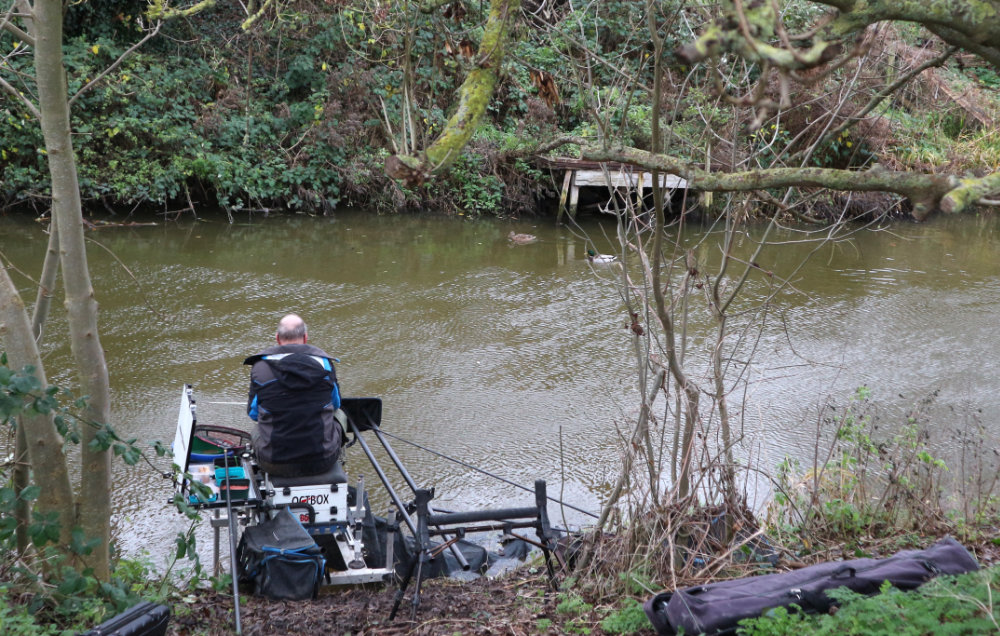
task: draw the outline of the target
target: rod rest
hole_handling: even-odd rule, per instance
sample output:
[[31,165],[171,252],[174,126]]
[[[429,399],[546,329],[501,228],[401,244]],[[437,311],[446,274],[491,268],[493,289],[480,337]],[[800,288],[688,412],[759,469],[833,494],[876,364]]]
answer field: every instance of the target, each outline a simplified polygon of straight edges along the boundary
[[334,484],[347,483],[348,478],[339,457],[334,466],[325,473],[314,475],[294,477],[288,477],[269,475],[272,486],[276,488],[307,486],[322,484]]

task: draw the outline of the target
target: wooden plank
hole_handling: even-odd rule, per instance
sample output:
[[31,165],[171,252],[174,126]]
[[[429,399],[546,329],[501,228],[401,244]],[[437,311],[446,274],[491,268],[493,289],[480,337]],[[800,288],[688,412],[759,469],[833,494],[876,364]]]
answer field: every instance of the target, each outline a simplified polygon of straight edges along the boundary
[[[576,170],[574,182],[577,187],[607,187],[610,179],[611,187],[618,188],[652,188],[653,181],[651,173],[637,173],[621,171],[611,171],[606,175],[602,170]],[[672,188],[687,188],[686,180],[675,175],[669,174],[660,174],[660,181],[661,187]]]
[[573,182],[570,193],[569,214],[571,219],[575,219],[577,211],[580,187],[576,180],[578,173],[575,173]]
[[566,210],[567,198],[574,173],[574,170],[566,170],[564,176],[563,185],[561,190],[557,215],[557,224],[561,222],[562,217]]

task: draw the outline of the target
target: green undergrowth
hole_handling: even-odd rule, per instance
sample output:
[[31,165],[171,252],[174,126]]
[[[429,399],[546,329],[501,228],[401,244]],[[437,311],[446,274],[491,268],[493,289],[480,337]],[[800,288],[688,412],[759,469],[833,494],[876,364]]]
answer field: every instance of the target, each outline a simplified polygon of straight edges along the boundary
[[[946,427],[930,417],[937,394],[929,395],[898,414],[887,411],[867,387],[860,387],[841,404],[824,406],[817,427],[816,452],[821,464],[807,467],[786,459],[772,475],[772,504],[757,514],[744,505],[734,509],[694,497],[653,506],[641,501],[613,533],[582,537],[580,558],[587,560],[573,586],[580,599],[563,599],[567,613],[585,600],[597,607],[614,606],[600,625],[605,631],[624,634],[631,617],[641,622],[632,601],[641,602],[658,591],[777,572],[840,558],[884,558],[902,549],[925,548],[941,536],[951,535],[981,557],[995,550],[1000,507],[996,491],[1000,466],[976,409],[954,410]],[[836,593],[850,605],[831,617],[806,617],[775,609],[765,621],[745,627],[747,634],[839,633],[962,634],[997,633],[992,599],[1000,579],[1000,570],[993,568],[982,573],[938,581],[916,596],[887,589],[877,597],[863,601],[848,593]]]
[[792,609],[777,608],[760,618],[744,620],[738,633],[747,636],[800,636],[806,634],[818,636],[875,636],[972,635],[998,633],[1000,627],[1000,566],[958,576],[938,577],[914,591],[901,591],[885,584],[878,595],[867,597],[843,588],[827,593],[841,604],[833,614],[807,615]]
[[[84,559],[93,551],[97,540],[88,537],[83,527],[74,526],[63,542],[58,511],[46,512],[36,506],[45,484],[33,471],[22,488],[15,479],[15,461],[0,462],[0,635],[9,636],[72,634],[87,630],[143,600],[167,602],[183,590],[210,580],[205,574],[195,552],[194,518],[187,533],[177,533],[176,547],[164,572],[160,572],[147,557],[126,559],[113,554],[110,576],[105,580],[97,578]],[[111,426],[87,421],[83,416],[87,401],[55,385],[44,386],[31,366],[16,371],[7,366],[6,352],[0,354],[0,446],[13,451],[16,428],[25,424],[25,417],[51,417],[68,456],[82,441],[85,426],[95,429],[91,448],[107,451],[130,467],[144,459],[151,465],[136,439],[122,439]],[[175,568],[181,559],[190,559],[192,565],[180,573]],[[161,444],[153,444],[159,456],[166,452]],[[27,522],[18,526],[27,508]]]
[[[425,208],[429,203],[444,212],[495,215],[534,209],[542,173],[491,160],[496,154],[538,136],[536,124],[516,122],[527,110],[528,93],[512,92],[492,110],[492,121],[464,151],[454,170],[424,187],[408,188],[390,181],[384,172],[384,159],[414,141],[430,139],[442,129],[465,70],[457,60],[439,55],[444,46],[440,17],[422,18],[414,6],[400,6],[389,13],[348,6],[314,6],[307,3],[288,7],[272,27],[241,31],[242,16],[235,6],[208,9],[187,20],[165,23],[161,35],[130,55],[95,87],[81,94],[72,107],[72,121],[82,197],[90,209],[143,206],[168,211],[205,208],[250,213],[278,208],[324,215],[345,204],[394,211]],[[142,36],[132,25],[142,10],[141,3],[123,11],[121,3],[95,2],[69,7],[64,52],[70,96],[86,86]],[[48,171],[40,127],[24,104],[8,99],[0,107],[0,208],[45,200],[48,193]],[[5,66],[33,93],[31,55],[14,55]],[[0,29],[0,51],[15,48],[13,37]],[[406,50],[423,63],[408,69],[402,59]]]
[[597,606],[585,599],[577,588],[579,580],[572,576],[563,582],[557,595],[554,618],[542,618],[537,626],[540,632],[547,631],[554,623],[558,623],[563,633],[576,634],[589,634],[595,631],[595,624],[603,633],[614,634],[630,634],[653,628],[643,609],[642,602],[636,598],[624,597],[610,604]]
[[[386,177],[384,163],[389,154],[416,154],[441,133],[458,100],[457,91],[475,62],[458,52],[479,45],[487,7],[482,3],[463,3],[423,14],[414,3],[305,2],[288,4],[244,31],[245,10],[220,2],[185,19],[166,22],[158,36],[131,55],[73,103],[72,122],[82,195],[89,209],[147,208],[176,213],[194,207],[249,213],[279,208],[324,215],[345,204],[383,212],[433,209],[450,214],[498,216],[539,212],[558,197],[558,183],[517,151],[565,133],[645,149],[652,147],[652,47],[643,3],[608,0],[584,11],[564,2],[516,27],[501,79],[479,130],[447,173],[418,186],[407,187]],[[731,107],[718,99],[718,76],[704,65],[689,69],[676,54],[698,26],[669,17],[660,26],[668,78],[660,124],[665,152],[682,161],[706,161],[705,130],[739,141],[724,159],[749,168],[781,166],[819,134],[804,130],[833,109],[822,86],[796,88],[795,107],[752,128],[753,109]],[[929,170],[943,167],[961,174],[998,166],[999,134],[962,108],[917,91],[877,111],[889,125],[835,135],[810,153],[810,165],[862,169],[877,161],[899,168]],[[87,86],[140,39],[143,1],[95,0],[67,5],[64,53],[70,95]],[[14,98],[0,103],[0,206],[46,208],[49,179],[40,128],[27,108]],[[955,94],[988,96],[980,105],[986,117],[996,117],[997,70],[985,64],[951,62],[942,72]],[[27,95],[34,94],[32,58],[10,33],[0,30],[0,51],[10,51],[0,74]],[[811,2],[789,2],[784,16],[790,27],[805,28],[820,10]],[[750,66],[732,94],[752,93],[761,70]],[[656,0],[656,14],[677,17],[684,7],[680,0]],[[538,72],[550,74],[558,95],[542,94],[532,78]],[[834,110],[859,108],[869,97],[862,95]],[[900,38],[916,42],[920,36],[900,28]],[[556,153],[571,157],[575,148],[567,145]]]
[[[906,412],[894,417],[881,412],[868,387],[859,387],[843,407],[827,406],[822,414],[816,456],[829,458],[819,466],[805,467],[788,458],[777,467],[774,496],[764,518],[770,535],[781,544],[806,553],[830,545],[862,546],[895,541],[901,544],[922,536],[952,534],[962,541],[980,541],[1000,517],[1000,500],[997,492],[998,458],[988,443],[988,436],[975,411],[961,412],[949,426],[937,426],[927,415],[929,406],[938,398],[936,394],[925,397]],[[950,449],[948,462],[941,455],[941,448]]]

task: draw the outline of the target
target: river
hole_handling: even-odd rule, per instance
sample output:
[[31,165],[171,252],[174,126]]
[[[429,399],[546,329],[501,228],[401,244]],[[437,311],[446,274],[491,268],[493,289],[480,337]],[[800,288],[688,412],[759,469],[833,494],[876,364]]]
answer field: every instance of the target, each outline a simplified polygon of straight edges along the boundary
[[[242,359],[271,344],[277,320],[288,311],[300,313],[309,325],[310,340],[341,360],[337,368],[344,395],[383,397],[385,430],[469,465],[458,464],[399,441],[392,444],[418,483],[434,486],[440,508],[529,504],[531,496],[468,466],[526,485],[545,477],[552,495],[596,513],[619,464],[616,430],[626,430],[637,410],[635,363],[616,276],[588,265],[586,235],[600,251],[612,251],[613,220],[589,218],[576,228],[556,227],[549,218],[504,221],[428,216],[378,216],[346,210],[331,217],[274,216],[229,224],[223,216],[91,231],[89,254],[111,380],[114,425],[127,436],[172,441],[182,384],[193,383],[201,422],[250,428],[242,403],[249,373]],[[995,218],[937,216],[925,224],[897,223],[877,231],[867,229],[817,250],[772,304],[766,325],[755,337],[758,350],[739,395],[749,458],[768,469],[787,455],[810,461],[817,408],[828,401],[843,403],[855,387],[867,384],[884,413],[892,414],[936,392],[928,418],[942,428],[978,417],[994,446],[1000,436],[997,352],[1000,348],[1000,222]],[[116,469],[116,520],[119,542],[126,554],[149,552],[159,562],[184,522],[167,504],[171,484],[142,466]],[[0,217],[0,251],[22,271],[36,277],[47,241],[43,225],[25,217]],[[50,382],[73,386],[64,313],[57,302],[42,346]],[[761,269],[785,276],[814,246],[790,229],[774,236],[787,244],[762,256]],[[709,269],[720,239],[710,228],[691,228],[682,240],[697,247]],[[711,340],[711,323],[702,309],[690,323],[693,362]],[[350,449],[347,467],[353,478],[362,471],[370,487],[376,480],[357,449]],[[538,235],[537,243],[513,246],[505,238],[510,230]],[[756,275],[747,291],[750,296],[765,294],[772,279]],[[31,282],[14,274],[27,301],[35,298]],[[588,519],[568,509],[569,523],[585,523]],[[744,235],[749,245],[761,234],[756,227]]]

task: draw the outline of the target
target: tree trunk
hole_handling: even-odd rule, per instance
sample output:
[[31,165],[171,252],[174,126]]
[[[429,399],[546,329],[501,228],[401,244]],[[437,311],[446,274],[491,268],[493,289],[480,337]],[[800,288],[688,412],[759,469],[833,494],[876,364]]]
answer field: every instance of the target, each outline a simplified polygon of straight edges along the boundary
[[[23,418],[19,418],[15,447],[15,462],[13,478],[13,484],[18,501],[15,511],[17,522],[16,534],[18,548],[22,553],[26,551],[30,542],[27,530],[31,521],[30,504],[19,496],[30,483],[30,463],[27,446],[27,439],[24,429],[26,423]],[[47,316],[58,271],[58,232],[53,219],[50,223],[50,232],[48,245],[30,328],[36,347],[40,341],[42,328]]]
[[84,424],[81,451],[81,471],[80,500],[87,505],[78,505],[76,518],[88,539],[98,539],[97,547],[84,560],[99,579],[107,580],[109,572],[111,454],[104,450],[93,450],[90,445],[96,431],[94,425],[108,424],[110,417],[108,373],[97,330],[97,306],[88,270],[79,187],[71,136],[70,117],[62,52],[62,0],[38,0],[35,4],[35,25],[36,31],[35,68],[42,127],[51,178],[53,214],[59,233],[59,243],[72,351],[79,374],[81,392],[90,397],[84,417],[91,425]]
[[53,217],[50,221],[49,238],[47,249],[39,282],[39,287],[36,297],[36,301],[33,309],[31,327],[33,337],[36,343],[40,343],[44,323],[47,319],[52,297],[54,293],[59,267],[59,234],[57,225]]
[[25,431],[26,423],[23,418],[18,418],[15,446],[14,462],[15,460],[12,482],[15,494],[18,498],[14,510],[16,525],[15,532],[18,551],[23,554],[27,552],[30,544],[28,529],[31,522],[31,504],[21,496],[24,491],[30,484],[30,462],[27,451],[27,439]]
[[[27,455],[27,460],[34,471],[35,482],[42,488],[36,504],[39,511],[44,514],[56,513],[60,524],[60,545],[68,545],[73,523],[73,495],[63,449],[63,440],[56,430],[52,416],[24,414],[20,419],[20,430],[24,432]],[[7,354],[9,366],[16,370],[28,365],[34,366],[36,375],[43,385],[47,383],[37,345],[31,335],[31,327],[22,301],[5,268],[0,268],[0,332]]]

